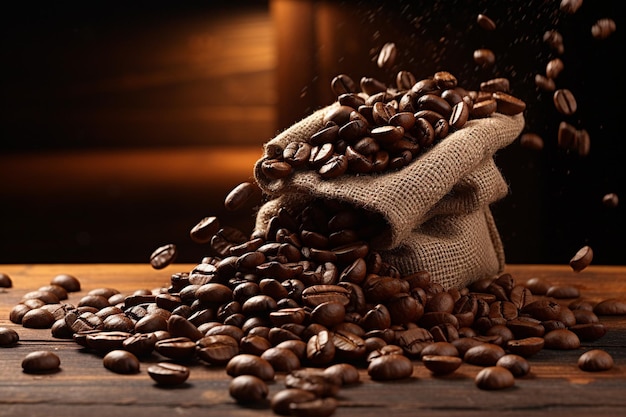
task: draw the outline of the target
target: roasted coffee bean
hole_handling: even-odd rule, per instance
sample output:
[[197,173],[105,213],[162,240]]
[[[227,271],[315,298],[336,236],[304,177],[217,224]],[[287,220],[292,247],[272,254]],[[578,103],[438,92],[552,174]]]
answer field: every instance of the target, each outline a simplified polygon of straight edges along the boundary
[[458,349],[450,342],[442,341],[434,342],[425,346],[421,351],[420,354],[422,358],[427,355],[442,356],[459,356]]
[[402,70],[397,73],[396,78],[396,85],[399,90],[410,90],[417,81],[414,75],[410,71]]
[[614,208],[618,206],[619,204],[619,198],[617,194],[615,193],[607,193],[602,197],[602,201],[603,205],[610,208]]
[[212,335],[206,336],[196,342],[198,349],[197,354],[200,359],[210,364],[219,365],[223,365],[227,363],[240,352],[240,344],[238,340],[231,336],[223,334],[221,335]]
[[19,340],[19,334],[13,329],[5,327],[0,327],[0,347],[8,347],[13,346],[17,344]]
[[406,354],[412,357],[419,357],[423,348],[434,341],[432,334],[427,329],[416,327],[418,328],[413,328],[399,332],[396,336],[396,343],[403,349]]
[[48,351],[43,350],[39,351],[34,351],[27,354],[23,359],[21,365],[25,373],[49,373],[58,371],[61,363],[60,358],[55,353]]
[[555,320],[559,318],[561,308],[560,304],[552,300],[548,299],[542,299],[531,302],[524,307],[520,312],[528,314],[532,317],[538,320],[542,321],[551,320]]
[[377,64],[379,68],[388,69],[392,68],[395,63],[397,55],[397,49],[395,43],[389,42],[383,45],[381,49],[377,58]]
[[261,164],[261,170],[264,175],[268,178],[273,180],[285,178],[292,174],[293,170],[292,166],[287,162],[277,159],[265,159]]
[[290,415],[297,417],[309,417],[313,416],[318,417],[329,417],[335,412],[339,404],[335,398],[331,397],[324,398],[319,398],[309,401],[291,403],[289,407],[290,411]]
[[343,94],[349,93],[353,93],[357,91],[357,85],[348,75],[344,74],[339,74],[332,79],[331,83],[331,87],[336,96]]
[[467,350],[463,356],[463,360],[468,363],[481,366],[494,366],[501,357],[505,355],[505,352],[503,348],[493,343],[483,343]]
[[80,282],[75,276],[68,274],[58,274],[51,280],[50,285],[58,285],[64,288],[68,292],[76,292],[80,291],[81,287]]
[[520,145],[527,149],[538,151],[542,150],[544,146],[544,142],[542,137],[535,133],[527,132],[520,136]]
[[[270,406],[273,412],[280,415],[293,415],[292,412],[293,406],[297,403],[305,403],[313,401],[317,398],[315,394],[311,392],[298,388],[286,388],[275,393],[270,400]],[[311,415],[315,415],[313,412]]]
[[594,313],[599,316],[622,315],[626,315],[626,300],[622,299],[614,298],[611,298],[600,301],[592,308]]
[[509,94],[502,92],[494,92],[492,97],[496,100],[497,106],[497,112],[510,116],[515,115],[521,113],[525,110],[526,106],[525,102]]
[[559,58],[554,58],[547,63],[545,72],[547,77],[552,80],[556,79],[562,71],[563,71],[564,67],[563,61]]
[[523,357],[519,355],[513,354],[506,354],[499,359],[496,363],[496,365],[507,369],[512,373],[514,377],[522,377],[528,374],[530,370],[530,365],[528,361]]
[[580,296],[580,291],[577,287],[569,285],[559,285],[557,286],[552,286],[546,291],[546,296],[551,297],[558,299],[577,298]]
[[53,292],[47,291],[30,291],[23,295],[21,302],[24,302],[28,300],[38,300],[42,302],[35,306],[31,306],[31,308],[37,308],[44,304],[58,304],[60,301],[57,296]]
[[495,99],[488,99],[475,103],[471,111],[471,116],[475,118],[482,118],[487,117],[496,112],[497,108],[497,103]]
[[288,373],[300,368],[301,364],[300,360],[296,354],[290,350],[283,348],[275,347],[271,347],[261,353],[260,357],[268,361],[276,372],[286,372]]
[[501,92],[508,93],[510,90],[510,83],[508,79],[500,77],[501,78],[494,78],[480,83],[480,91],[485,92],[493,93],[497,92]]
[[570,330],[566,329],[557,329],[549,332],[544,335],[544,347],[547,349],[563,350],[567,350],[578,349],[580,346],[580,341],[579,337],[575,333]]
[[158,384],[164,386],[173,386],[182,384],[186,382],[190,374],[189,368],[183,365],[166,362],[161,362],[149,366],[147,370],[148,375]]
[[232,211],[237,210],[243,207],[251,198],[257,191],[257,187],[254,183],[246,181],[241,183],[231,190],[227,195],[225,199],[224,204],[225,208]]
[[506,343],[506,350],[513,354],[521,356],[525,358],[529,357],[539,352],[544,346],[545,342],[542,337],[526,337],[528,338],[508,340]]
[[579,272],[583,270],[592,263],[593,255],[593,249],[589,246],[584,246],[578,250],[574,256],[570,259],[569,264],[572,269],[576,272]]
[[51,327],[55,320],[54,316],[48,311],[41,308],[37,308],[26,311],[21,320],[21,325],[26,328],[42,329]]
[[[50,285],[43,286],[38,289],[38,291],[41,291],[50,292],[56,295],[59,300],[64,300],[68,299],[68,292],[62,287],[58,285],[54,284],[50,284]],[[2,274],[0,274],[0,282],[1,282],[2,278]],[[2,287],[1,283],[0,283],[0,287]]]
[[218,218],[214,216],[209,216],[201,219],[190,231],[190,237],[194,242],[203,244],[205,243],[209,243],[212,237],[221,227]]
[[307,343],[306,356],[310,362],[317,365],[330,363],[335,358],[335,346],[332,335],[329,331],[323,330],[318,333],[310,337]]
[[591,372],[601,371],[605,371],[610,369],[614,366],[614,361],[611,355],[607,352],[601,349],[593,349],[588,351],[587,351],[580,356],[578,360],[578,366],[581,370]]
[[377,357],[369,362],[367,372],[371,379],[378,381],[396,380],[408,378],[413,374],[413,365],[410,359],[403,355],[399,354],[391,354]]
[[568,116],[574,114],[577,110],[577,103],[575,98],[573,94],[570,90],[566,89],[559,89],[554,92],[553,99],[554,104],[557,111],[562,114]]
[[592,36],[596,39],[602,40],[608,38],[616,29],[616,24],[614,20],[610,18],[603,18],[598,20],[593,24],[591,28],[591,32]]
[[540,89],[544,91],[552,92],[556,89],[556,85],[553,79],[547,77],[541,74],[536,74],[535,77],[535,85]]
[[140,362],[136,356],[129,352],[124,350],[114,350],[104,355],[103,362],[104,367],[115,373],[124,374],[130,374],[139,372],[140,368]]
[[492,50],[485,48],[474,50],[473,54],[473,58],[475,63],[484,68],[489,68],[495,64],[495,55]]
[[544,31],[543,40],[551,48],[555,51],[560,54],[564,54],[564,49],[563,38],[561,34],[556,30],[549,30],[545,32]]
[[492,31],[496,29],[496,23],[490,18],[484,14],[478,14],[477,18],[477,22],[479,26],[483,29],[488,31]]
[[461,358],[457,356],[437,355],[430,354],[428,355],[423,355],[421,359],[425,367],[435,375],[444,375],[449,374],[455,371],[460,367],[463,362]]
[[527,288],[533,293],[531,294],[540,295],[545,295],[548,289],[551,285],[546,281],[537,277],[535,277],[530,279],[523,285]]
[[313,393],[318,397],[332,397],[337,395],[341,386],[341,378],[336,378],[333,374],[327,373],[320,369],[312,369],[307,369],[294,370],[285,376],[285,386],[288,388],[299,388]]
[[151,266],[155,269],[162,269],[174,262],[176,258],[178,253],[177,248],[175,244],[166,244],[155,249],[152,253],[150,257],[150,262]]
[[569,14],[573,14],[577,12],[578,10],[582,5],[583,1],[581,0],[561,0],[560,3],[559,7],[562,12]]
[[13,284],[12,285],[12,280],[9,275],[0,272],[0,288],[11,288]]
[[182,337],[171,337],[171,334],[169,338],[157,341],[155,345],[155,350],[162,355],[168,358],[179,361],[186,361],[192,359],[194,355],[196,347],[196,343],[188,338]]
[[234,377],[242,375],[253,375],[265,381],[269,381],[274,380],[275,372],[271,364],[266,360],[258,356],[249,354],[239,354],[228,361],[226,365],[226,373],[231,376]]
[[485,390],[494,390],[505,389],[514,386],[515,382],[513,374],[506,368],[499,366],[490,366],[479,371],[475,378],[475,383],[478,388]]
[[85,342],[86,346],[98,352],[109,352],[115,350],[121,350],[123,347],[123,342],[132,335],[130,332],[118,331],[101,331],[86,335]]
[[157,337],[155,333],[136,333],[129,336],[123,340],[122,345],[122,349],[130,352],[139,357],[149,356],[153,352],[155,345],[157,341]]
[[569,330],[576,334],[581,341],[593,341],[599,339],[604,336],[607,332],[607,328],[604,324],[597,322],[599,323],[594,323],[576,324],[569,327]]
[[336,381],[340,381],[341,385],[352,385],[356,384],[360,382],[360,376],[359,371],[356,366],[348,363],[338,363],[330,366],[323,370],[323,373],[327,376]]
[[329,179],[336,178],[342,175],[347,172],[348,166],[348,160],[345,155],[340,154],[334,155],[329,159],[319,168],[318,172],[321,178],[325,179]]
[[362,77],[360,81],[360,86],[362,91],[370,96],[372,96],[378,93],[385,92],[387,88],[383,82],[371,77]]
[[238,403],[243,404],[258,403],[266,399],[269,393],[269,389],[265,381],[253,375],[239,375],[232,379],[229,385],[229,393],[231,397],[235,399]]
[[310,156],[312,146],[308,143],[304,142],[290,142],[285,148],[283,152],[283,157],[285,161],[295,168],[302,167],[308,163]]

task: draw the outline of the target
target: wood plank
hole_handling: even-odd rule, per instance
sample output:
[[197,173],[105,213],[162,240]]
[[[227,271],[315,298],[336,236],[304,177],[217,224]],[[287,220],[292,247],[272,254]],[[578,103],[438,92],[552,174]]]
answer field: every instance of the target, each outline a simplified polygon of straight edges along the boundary
[[[160,360],[158,354],[143,362],[141,373],[134,375],[120,375],[109,372],[102,365],[100,355],[82,349],[72,341],[53,339],[48,329],[25,329],[7,320],[9,311],[25,292],[37,289],[59,273],[74,274],[82,283],[81,293],[71,293],[69,303],[77,300],[89,290],[100,287],[115,288],[126,295],[143,288],[149,289],[167,285],[171,273],[190,270],[195,264],[174,264],[161,271],[154,270],[147,264],[108,264],[11,265],[6,263],[0,270],[12,276],[14,287],[0,291],[0,325],[14,328],[22,335],[18,347],[2,349],[0,365],[0,415],[19,415],[40,416],[59,415],[70,416],[122,414],[159,416],[172,414],[197,415],[269,416],[274,414],[265,406],[249,408],[239,406],[228,395],[229,378],[222,368],[199,363],[190,363],[191,376],[187,384],[177,388],[165,389],[156,387],[144,372],[148,363]],[[453,374],[442,377],[433,377],[418,360],[414,362],[414,373],[410,379],[385,383],[373,381],[361,370],[361,385],[342,388],[338,397],[340,406],[335,415],[344,416],[357,414],[367,417],[379,416],[381,412],[396,416],[413,416],[417,412],[422,416],[555,416],[620,415],[626,407],[626,399],[623,395],[626,382],[626,316],[600,317],[610,330],[606,336],[595,342],[585,342],[581,348],[571,351],[543,350],[530,358],[531,374],[517,380],[514,388],[495,392],[478,390],[472,380],[481,367],[464,364]],[[554,284],[568,284],[580,287],[583,297],[593,302],[626,293],[626,284],[623,279],[626,267],[606,266],[591,266],[577,274],[566,266],[508,265],[507,269],[520,283],[532,277],[541,277]],[[53,349],[62,359],[61,372],[45,375],[29,375],[21,372],[21,360],[27,352],[41,349]],[[577,369],[576,360],[582,352],[591,348],[602,348],[612,353],[616,366],[608,372],[586,373]],[[270,396],[284,387],[284,374],[279,373],[270,387]]]

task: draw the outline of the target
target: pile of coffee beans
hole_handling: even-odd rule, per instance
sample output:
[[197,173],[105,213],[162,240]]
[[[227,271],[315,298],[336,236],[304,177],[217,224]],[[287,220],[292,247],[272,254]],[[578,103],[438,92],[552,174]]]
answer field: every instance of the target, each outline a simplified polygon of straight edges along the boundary
[[[191,363],[223,368],[232,379],[228,391],[237,403],[271,408],[277,415],[330,416],[339,405],[338,394],[343,386],[358,384],[360,367],[376,382],[411,378],[416,363],[421,363],[435,375],[452,374],[464,363],[482,367],[475,380],[476,387],[487,390],[506,389],[530,371],[529,358],[544,349],[570,350],[580,348],[581,342],[599,340],[608,331],[598,316],[626,314],[626,302],[611,298],[593,305],[581,299],[578,287],[554,286],[537,277],[520,284],[509,273],[476,282],[467,288],[442,288],[425,270],[404,276],[372,250],[367,240],[380,233],[384,223],[373,214],[340,202],[315,199],[296,214],[281,208],[263,233],[254,230],[249,236],[234,228],[221,225],[216,217],[203,218],[189,233],[209,245],[211,253],[190,271],[171,273],[169,286],[125,295],[112,288],[96,288],[83,293],[74,305],[65,300],[82,289],[77,278],[67,273],[54,277],[49,285],[26,294],[10,313],[11,322],[30,328],[50,328],[54,338],[71,339],[102,359],[104,368],[119,374],[140,373],[141,362],[151,357],[147,373],[158,385],[183,385],[189,377]],[[54,353],[42,351],[25,357],[23,367],[26,372],[54,372],[60,368],[60,359]],[[581,355],[578,366],[584,371],[603,371],[614,366],[609,353],[595,349]],[[16,346],[19,338],[15,331],[0,329],[2,346]],[[285,386],[269,398],[268,384],[279,376]],[[584,267],[590,251],[584,247],[576,257],[576,268]]]
[[[397,73],[394,87],[370,77],[362,77],[358,84],[346,74],[340,74],[332,80],[331,87],[337,98],[337,105],[330,107],[323,118],[324,126],[304,141],[290,143],[262,162],[261,169],[264,175],[272,180],[291,176],[295,170],[315,170],[322,179],[331,179],[346,174],[360,175],[397,170],[409,164],[419,155],[438,143],[450,133],[463,128],[469,119],[487,117],[496,112],[509,115],[521,114],[527,108],[524,102],[510,94],[509,81],[505,78],[496,78],[481,83],[479,90],[467,90],[460,86],[456,77],[449,72],[441,71],[428,78],[418,80],[411,72],[402,70]],[[389,43],[382,48],[378,62],[381,67],[387,67],[396,55],[394,43]]]

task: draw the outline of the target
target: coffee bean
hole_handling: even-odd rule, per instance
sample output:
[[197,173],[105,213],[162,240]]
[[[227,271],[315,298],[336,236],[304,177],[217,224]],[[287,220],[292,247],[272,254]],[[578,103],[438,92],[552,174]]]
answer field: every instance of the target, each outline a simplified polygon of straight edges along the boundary
[[424,366],[434,374],[437,375],[444,375],[449,374],[453,372],[460,367],[463,361],[460,357],[456,356],[440,355],[432,355],[423,355],[421,359]]
[[336,380],[341,382],[341,385],[352,385],[357,384],[360,380],[360,376],[359,371],[354,365],[347,363],[338,363],[332,365],[328,367],[323,371],[325,375],[329,376],[331,379]]
[[402,70],[397,73],[396,80],[396,85],[399,90],[410,90],[417,81],[414,75],[410,71]]
[[331,87],[336,96],[347,93],[352,93],[356,92],[357,86],[355,82],[348,75],[344,74],[340,74],[332,79],[331,83]]
[[606,299],[599,302],[593,307],[593,312],[599,316],[622,315],[626,315],[626,300],[622,299],[614,298],[609,298],[611,299]]
[[226,366],[226,370],[227,374],[233,377],[241,375],[253,375],[265,381],[269,381],[274,380],[275,372],[271,364],[266,360],[258,356],[247,354],[240,354],[229,360]]
[[478,14],[477,18],[477,22],[479,26],[483,29],[488,31],[492,31],[496,29],[496,23],[490,18],[487,15],[483,14]]
[[614,208],[618,206],[619,202],[619,198],[617,194],[615,193],[608,193],[603,196],[602,201],[603,205],[610,208]]
[[541,74],[536,74],[535,77],[535,85],[539,88],[544,91],[552,92],[556,89],[556,85],[553,79],[547,77]]
[[527,288],[533,293],[531,294],[540,295],[545,295],[548,289],[551,285],[543,279],[536,277],[532,277],[523,285]]
[[562,12],[569,14],[573,14],[577,12],[578,10],[582,5],[583,1],[581,0],[561,0],[560,5],[559,7]]
[[212,237],[220,228],[220,224],[218,218],[214,216],[210,216],[202,218],[190,231],[190,236],[193,241],[200,244],[209,243]]
[[310,157],[311,150],[312,146],[306,142],[290,142],[285,148],[283,152],[283,157],[285,161],[295,168],[301,167],[306,165]]
[[326,330],[322,330],[308,339],[306,350],[306,358],[313,364],[318,365],[330,363],[334,358],[336,349],[331,332]]
[[229,388],[229,393],[231,397],[235,399],[238,403],[243,404],[258,403],[266,399],[269,393],[269,389],[264,380],[253,375],[240,375],[235,377],[230,381]]
[[79,280],[75,276],[67,274],[58,274],[51,280],[50,285],[58,285],[64,288],[68,292],[76,292],[80,291],[81,287]]
[[319,369],[302,369],[298,370],[294,370],[286,375],[284,383],[287,388],[299,388],[313,393],[318,397],[331,397],[337,395],[341,386],[341,378],[336,378],[333,374],[327,373]]
[[560,113],[567,116],[574,114],[577,110],[577,103],[575,98],[573,94],[570,90],[566,89],[559,89],[555,91],[553,96],[553,100],[556,110]]
[[379,356],[368,363],[368,374],[373,380],[380,381],[396,380],[408,378],[413,374],[413,365],[410,359],[403,355],[397,354]]
[[42,329],[51,327],[55,320],[54,316],[48,311],[44,309],[40,308],[36,308],[28,311],[23,315],[21,322],[22,326],[26,328]]
[[483,68],[489,68],[495,64],[495,55],[492,50],[484,48],[474,50],[473,55],[474,62]]
[[270,347],[261,353],[260,357],[268,361],[276,372],[291,372],[301,367],[300,359],[290,350],[284,348],[274,347]]
[[53,352],[43,350],[41,351],[36,351],[28,353],[23,359],[21,365],[25,373],[49,373],[58,371],[61,363],[60,358]]
[[395,62],[397,55],[397,49],[395,43],[389,42],[383,45],[379,53],[377,60],[377,64],[379,68],[387,69],[392,68]]
[[261,170],[264,175],[268,178],[273,180],[285,178],[289,177],[292,173],[293,169],[291,165],[287,162],[281,160],[275,159],[267,159],[262,162],[261,166]]
[[530,365],[528,361],[522,356],[514,354],[506,354],[499,359],[495,364],[508,370],[512,373],[514,377],[522,377],[528,374],[530,370]]
[[123,374],[130,374],[139,372],[140,368],[140,362],[134,354],[124,350],[114,350],[104,355],[103,362],[104,367],[116,373]]
[[575,333],[570,330],[566,329],[557,329],[549,332],[544,335],[544,346],[546,349],[565,350],[571,350],[579,348],[581,343],[579,337]]
[[280,415],[292,415],[292,405],[299,403],[304,403],[316,400],[316,396],[314,393],[298,388],[286,388],[275,393],[271,398],[270,405],[273,412]]
[[564,54],[564,49],[563,38],[561,34],[556,30],[549,30],[544,33],[543,37],[543,41],[549,45],[553,50],[560,54]]
[[190,371],[188,367],[178,364],[166,362],[161,362],[149,366],[147,370],[148,375],[158,384],[164,386],[171,386],[183,384],[188,378],[190,374]]
[[514,386],[515,382],[513,374],[506,368],[499,366],[490,366],[479,371],[475,378],[475,383],[478,388],[485,390],[494,390],[505,389]]
[[9,347],[13,346],[17,344],[19,340],[19,334],[13,329],[5,327],[0,327],[0,347]]
[[549,79],[553,80],[557,78],[560,74],[563,71],[564,67],[563,61],[559,58],[554,58],[547,63],[546,68],[546,75]]
[[543,338],[535,336],[531,336],[526,338],[510,340],[506,342],[506,350],[513,354],[526,358],[531,356],[537,353],[543,349],[545,342]]
[[499,359],[506,354],[503,348],[493,343],[483,343],[467,350],[463,356],[463,360],[468,363],[481,366],[494,366]]
[[580,297],[580,291],[577,287],[570,285],[558,285],[549,287],[546,293],[546,296],[555,298],[559,299],[576,298]]
[[520,140],[520,145],[525,148],[533,150],[538,151],[542,150],[544,146],[544,142],[542,137],[534,133],[528,132],[521,135]]
[[329,397],[324,398],[317,398],[311,401],[297,402],[292,403],[289,405],[290,415],[298,417],[309,417],[313,416],[318,417],[329,417],[335,412],[339,404],[335,398]]
[[224,202],[224,207],[228,210],[234,211],[239,209],[244,206],[249,199],[257,192],[257,187],[254,183],[246,181],[241,183],[231,190],[227,195]]
[[591,28],[591,32],[592,36],[596,39],[602,40],[608,38],[616,29],[616,24],[614,20],[610,18],[603,18],[598,20],[593,24]]
[[607,328],[604,324],[597,322],[598,323],[586,323],[576,324],[569,327],[569,330],[576,334],[581,341],[592,341],[597,340],[604,336],[607,332]]
[[174,262],[178,254],[176,244],[166,244],[155,249],[152,253],[150,257],[150,262],[151,266],[155,269],[162,269]]
[[0,288],[11,288],[13,284],[12,285],[12,280],[9,275],[0,272]]
[[497,111],[503,114],[512,116],[521,113],[525,110],[526,106],[525,102],[509,94],[502,92],[494,92],[492,96],[495,100],[497,105]]
[[501,77],[497,77],[499,78],[494,78],[480,83],[480,92],[486,92],[491,93],[500,92],[509,93],[510,89],[510,83],[508,79]]
[[584,246],[578,250],[574,256],[570,259],[569,264],[572,269],[576,272],[579,272],[583,270],[592,263],[593,255],[593,249],[589,246]]
[[578,360],[578,366],[581,370],[591,372],[601,371],[605,371],[610,369],[614,366],[614,361],[611,355],[607,352],[603,350],[599,349],[594,349],[587,351],[580,356]]

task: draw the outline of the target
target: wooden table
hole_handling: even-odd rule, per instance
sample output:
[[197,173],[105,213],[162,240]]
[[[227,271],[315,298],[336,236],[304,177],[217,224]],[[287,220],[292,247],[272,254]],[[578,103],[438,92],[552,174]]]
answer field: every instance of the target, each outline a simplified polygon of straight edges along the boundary
[[[229,377],[223,369],[199,363],[191,365],[191,375],[186,385],[168,389],[157,387],[146,373],[147,364],[143,362],[140,373],[132,375],[119,375],[104,369],[100,356],[83,350],[73,341],[52,338],[50,329],[27,329],[8,321],[9,312],[24,294],[49,283],[52,277],[60,273],[68,273],[80,278],[82,289],[80,293],[70,293],[69,303],[75,302],[89,290],[102,287],[114,288],[126,295],[139,289],[151,289],[169,285],[170,273],[190,270],[193,265],[174,264],[161,271],[153,270],[149,265],[107,264],[90,264],[60,265],[0,265],[0,271],[12,277],[13,287],[0,291],[0,326],[12,327],[20,334],[20,343],[16,347],[0,349],[0,416],[62,416],[66,417],[199,415],[232,416],[270,416],[274,413],[267,407],[248,408],[237,405],[228,392]],[[464,363],[454,374],[434,378],[419,361],[415,361],[413,376],[407,380],[388,382],[371,381],[365,369],[361,371],[361,384],[342,388],[338,397],[340,405],[334,416],[389,416],[531,416],[540,415],[563,416],[626,416],[626,316],[604,316],[600,319],[608,328],[607,334],[595,342],[584,342],[578,350],[562,351],[544,349],[530,358],[531,374],[517,380],[514,387],[498,391],[483,391],[474,386],[474,377],[481,367]],[[520,283],[532,277],[542,277],[555,284],[571,284],[579,287],[583,298],[596,302],[611,297],[626,297],[626,267],[592,266],[577,274],[566,266],[510,265],[506,268]],[[21,367],[22,358],[29,352],[43,349],[57,353],[61,360],[61,371],[53,374],[37,375],[23,373]],[[581,353],[592,348],[601,348],[611,353],[616,365],[609,371],[591,373],[581,371],[577,366],[577,360]],[[270,396],[284,387],[284,374],[277,374],[275,381],[270,384]]]

